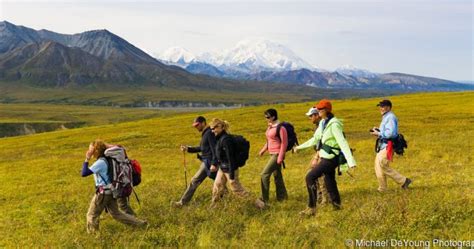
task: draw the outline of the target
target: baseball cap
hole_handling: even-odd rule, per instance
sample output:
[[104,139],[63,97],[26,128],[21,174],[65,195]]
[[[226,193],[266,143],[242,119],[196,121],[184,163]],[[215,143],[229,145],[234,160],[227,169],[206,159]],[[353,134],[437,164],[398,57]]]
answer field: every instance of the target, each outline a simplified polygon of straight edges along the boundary
[[332,110],[332,105],[330,101],[326,99],[324,99],[320,101],[319,102],[316,106],[313,106],[319,110],[321,109],[325,109],[329,112],[333,111]]
[[308,116],[315,115],[313,114],[318,114],[318,112],[317,108],[311,107],[305,115]]
[[195,127],[201,123],[206,122],[206,120],[203,116],[199,116],[195,118],[193,122],[192,126]]
[[392,107],[392,104],[390,100],[389,100],[386,99],[381,101],[376,105],[382,107],[384,106],[387,106]]

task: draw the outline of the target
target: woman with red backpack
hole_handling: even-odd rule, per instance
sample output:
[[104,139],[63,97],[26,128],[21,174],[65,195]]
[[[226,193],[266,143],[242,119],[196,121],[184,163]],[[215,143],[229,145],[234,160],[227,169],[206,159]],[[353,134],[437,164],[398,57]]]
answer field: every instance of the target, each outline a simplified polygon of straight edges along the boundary
[[[85,177],[90,175],[94,175],[95,184],[96,188],[96,192],[91,201],[87,215],[87,230],[89,233],[98,231],[99,227],[99,216],[105,208],[110,213],[113,218],[125,224],[140,226],[146,226],[147,222],[136,218],[132,215],[124,213],[119,210],[117,199],[113,197],[112,191],[110,188],[111,180],[108,174],[108,163],[105,157],[105,153],[108,147],[112,147],[112,145],[108,145],[101,140],[96,140],[88,146],[89,148],[86,153],[86,159],[83,165],[81,176]],[[97,159],[92,166],[89,167],[89,160],[93,157]]]

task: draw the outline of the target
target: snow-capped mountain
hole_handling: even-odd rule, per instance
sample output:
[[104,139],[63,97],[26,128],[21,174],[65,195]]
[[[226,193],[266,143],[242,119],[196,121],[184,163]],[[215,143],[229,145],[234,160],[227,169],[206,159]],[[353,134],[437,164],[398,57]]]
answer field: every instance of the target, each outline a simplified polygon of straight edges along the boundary
[[351,65],[345,65],[337,69],[334,71],[344,75],[351,76],[358,78],[374,78],[378,76],[378,74],[376,73],[374,73],[364,69],[360,69],[355,67]]
[[290,49],[282,45],[275,42],[259,38],[260,39],[248,39],[240,41],[233,48],[215,52],[206,52],[197,56],[183,48],[177,47],[173,47],[158,55],[158,59],[162,61],[183,67],[187,66],[193,62],[199,62],[212,65],[224,71],[247,73],[254,73],[264,71],[287,71],[301,69],[307,69],[314,70],[315,68],[298,56]]
[[166,63],[176,65],[183,67],[185,67],[191,63],[197,60],[196,56],[187,50],[183,48],[179,47],[172,47],[157,55],[157,59],[158,59]]
[[300,69],[304,68],[309,69],[314,69],[311,65],[298,56],[290,49],[278,43],[260,38],[261,39],[248,39],[238,42],[236,46],[230,49],[211,55],[213,56],[206,55],[203,59],[209,60],[208,62],[220,67],[232,68],[246,72],[256,72],[269,70],[276,71],[284,71]]

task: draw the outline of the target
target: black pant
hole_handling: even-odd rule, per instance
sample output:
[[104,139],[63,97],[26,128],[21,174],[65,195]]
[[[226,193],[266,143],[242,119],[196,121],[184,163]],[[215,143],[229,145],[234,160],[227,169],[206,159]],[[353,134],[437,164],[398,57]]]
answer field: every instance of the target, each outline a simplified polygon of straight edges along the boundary
[[306,178],[306,183],[309,196],[308,203],[308,207],[312,208],[316,207],[317,199],[317,187],[316,182],[318,178],[324,175],[326,187],[330,198],[333,204],[340,205],[340,197],[335,177],[335,171],[338,165],[337,159],[326,159],[322,158],[317,165],[307,173]]

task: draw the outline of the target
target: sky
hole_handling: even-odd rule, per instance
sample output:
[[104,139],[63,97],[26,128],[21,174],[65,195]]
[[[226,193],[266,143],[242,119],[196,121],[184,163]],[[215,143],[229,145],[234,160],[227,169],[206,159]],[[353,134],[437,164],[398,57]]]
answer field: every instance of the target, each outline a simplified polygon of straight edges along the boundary
[[84,1],[28,1],[20,0],[12,1],[0,0],[0,20],[36,29],[45,29],[61,33],[72,34],[97,29],[108,29],[153,56],[173,46],[183,47],[195,54],[231,48],[239,41],[248,38],[264,38],[285,45],[310,64],[323,69],[332,70],[345,65],[349,65],[379,73],[399,72],[455,80],[474,81],[473,35],[473,0],[347,0],[279,1],[231,1],[227,0],[213,1],[194,0],[182,1],[119,1],[106,0]]

